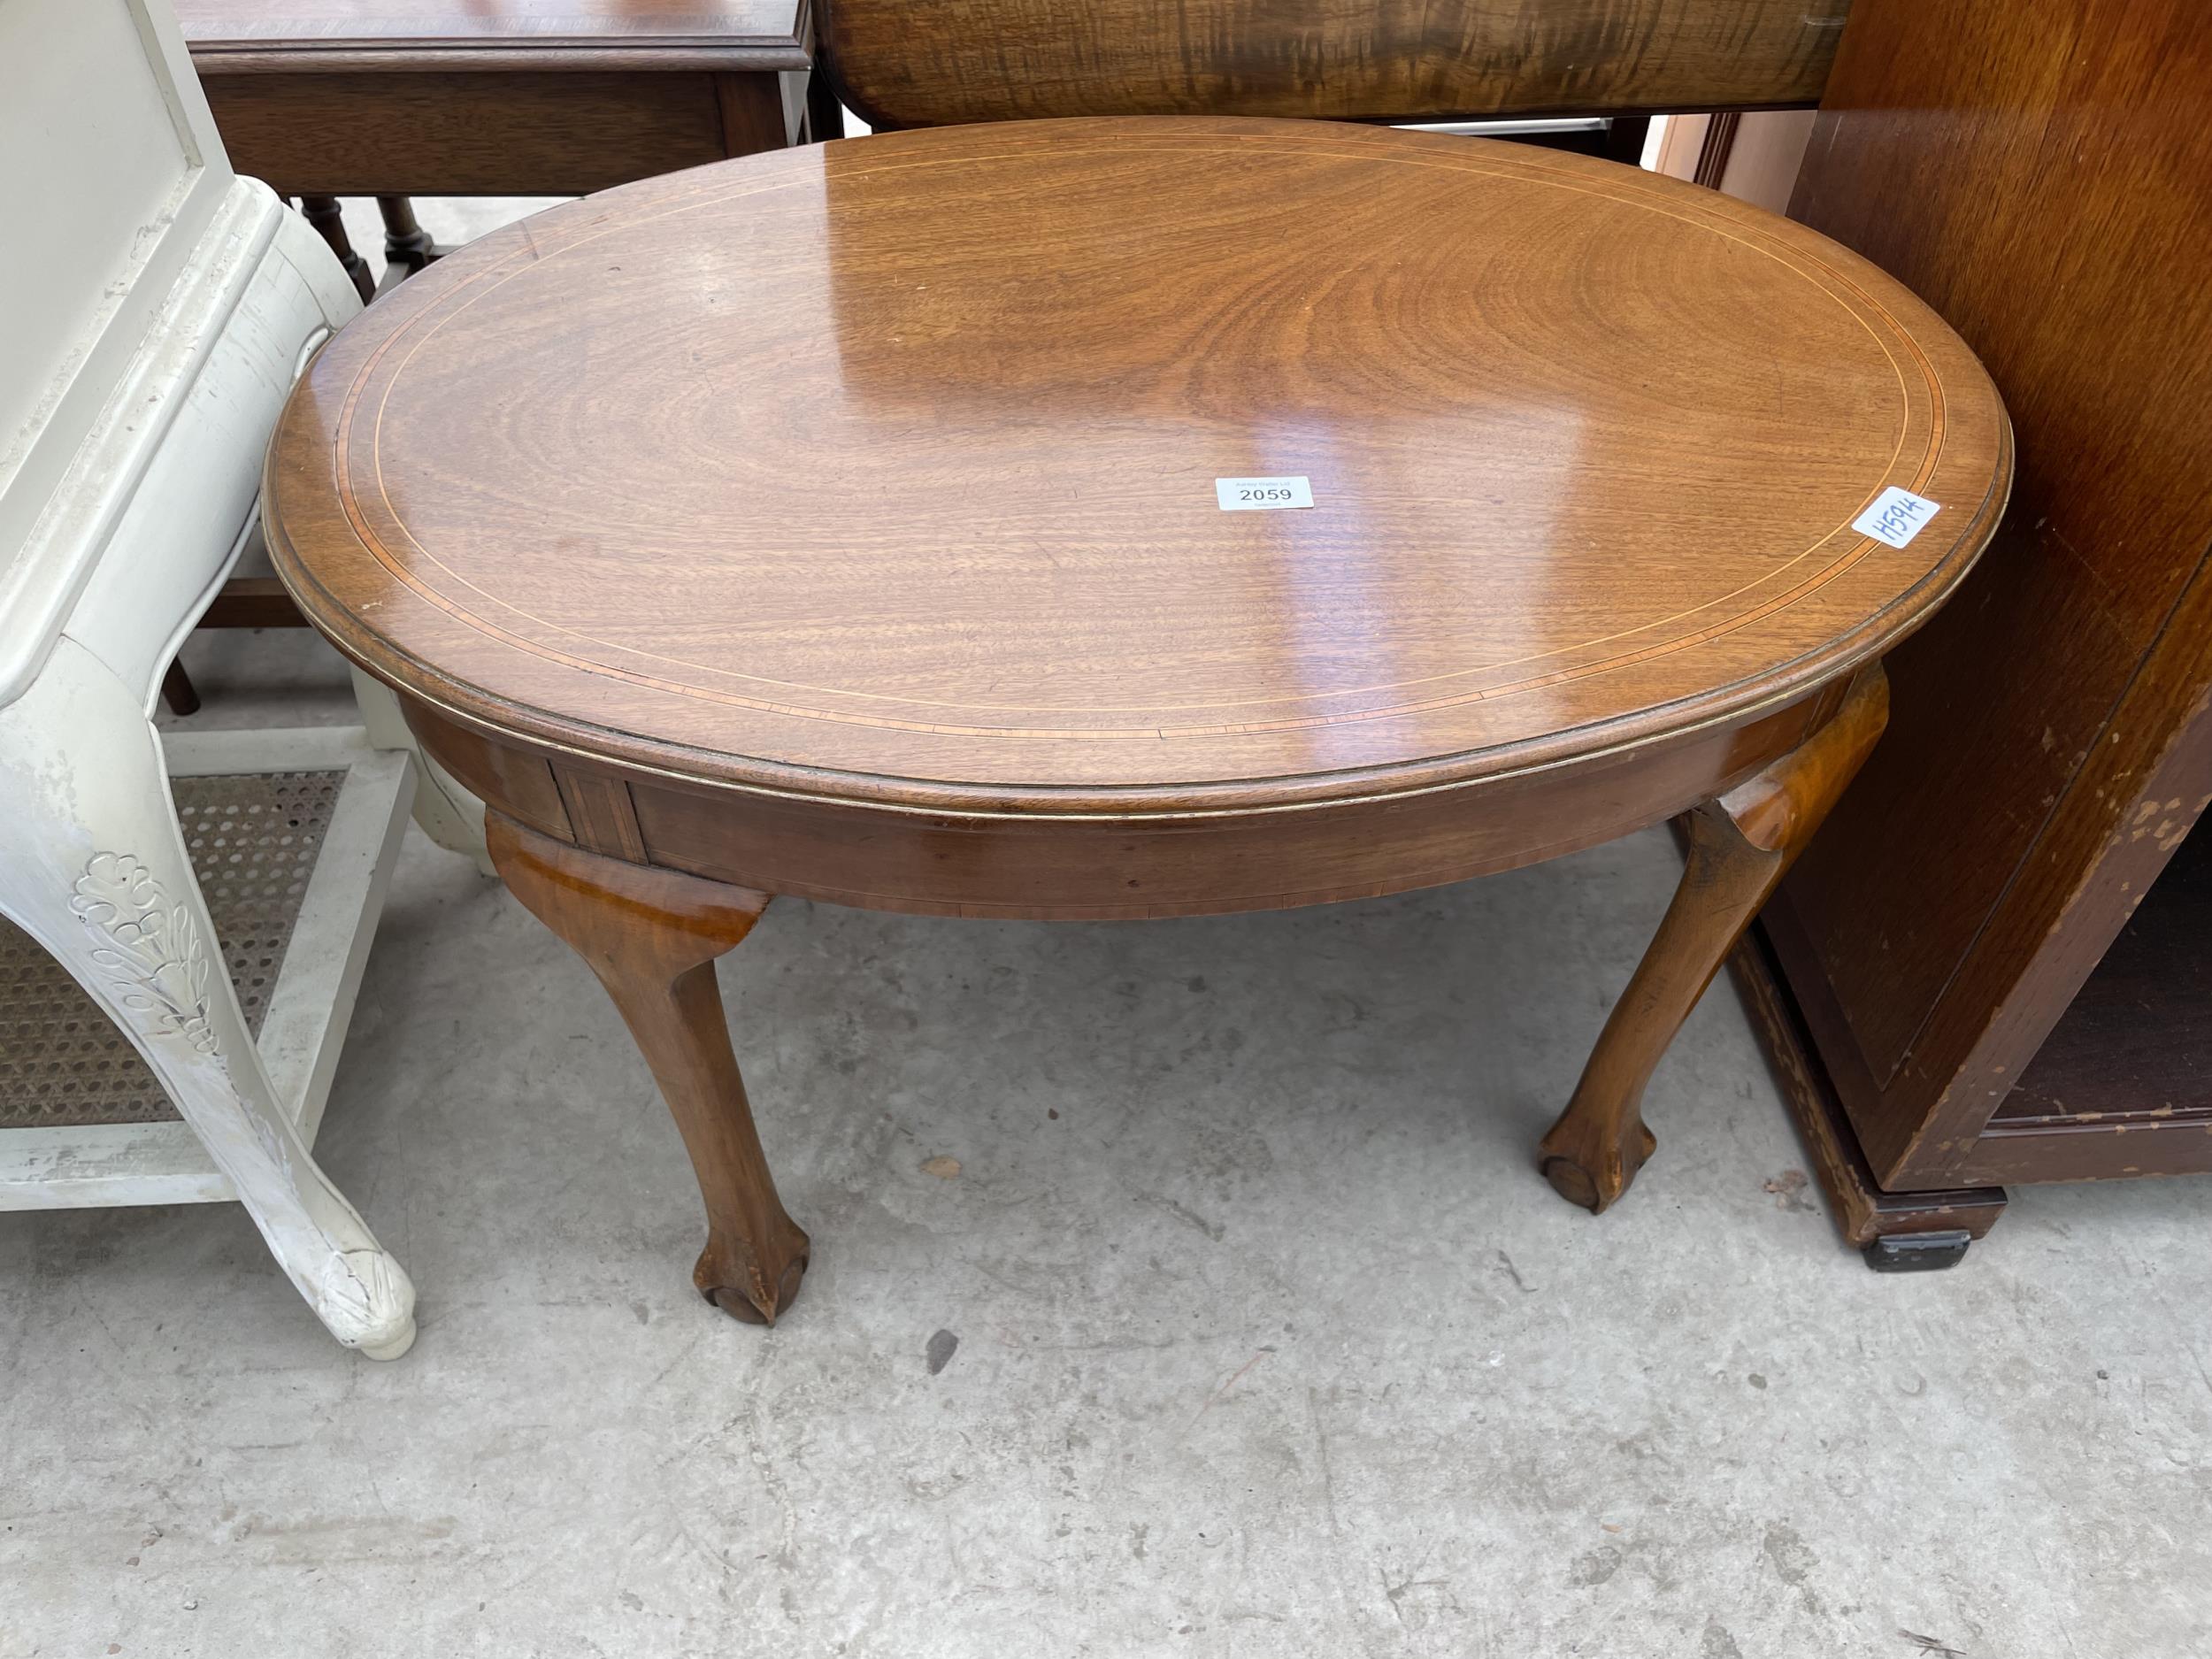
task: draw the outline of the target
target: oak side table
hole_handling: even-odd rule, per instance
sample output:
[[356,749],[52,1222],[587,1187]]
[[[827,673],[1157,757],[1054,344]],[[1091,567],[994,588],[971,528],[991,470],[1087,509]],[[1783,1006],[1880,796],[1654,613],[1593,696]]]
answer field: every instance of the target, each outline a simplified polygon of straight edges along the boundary
[[396,290],[327,346],[294,394],[271,450],[264,491],[272,555],[308,618],[400,696],[426,749],[490,803],[493,856],[517,897],[587,958],[623,1013],[687,1139],[710,1218],[695,1285],[737,1317],[771,1321],[793,1301],[810,1245],[777,1198],[731,1049],[712,962],[744,938],[774,894],[950,917],[1146,918],[1312,904],[1445,883],[1540,860],[1686,813],[1690,850],[1682,886],[1540,1153],[1552,1185],[1594,1211],[1617,1199],[1655,1147],[1638,1105],[1651,1069],[1744,927],[1879,735],[1886,712],[1881,654],[1931,615],[1989,538],[2011,475],[2010,428],[1989,379],[1952,331],[1897,282],[1816,234],[1708,191],[1589,158],[1448,137],[1316,123],[1167,118],[1040,122],[921,131],[761,155],[608,191],[487,236]]

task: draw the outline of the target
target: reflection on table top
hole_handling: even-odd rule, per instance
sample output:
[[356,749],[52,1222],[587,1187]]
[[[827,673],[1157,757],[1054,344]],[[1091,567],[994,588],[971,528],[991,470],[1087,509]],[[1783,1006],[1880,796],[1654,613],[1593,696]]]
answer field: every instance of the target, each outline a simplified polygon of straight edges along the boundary
[[[1394,789],[1589,754],[1778,703],[1878,653],[1936,603],[1987,536],[2009,471],[2003,411],[1971,353],[1899,283],[1811,232],[1712,193],[1605,163],[1491,142],[1313,124],[1156,119],[941,129],[782,152],[625,188],[491,235],[383,301],[320,357],[286,413],[272,470],[271,521],[313,612],[366,661],[448,703],[604,753],[792,787],[844,773],[897,790]],[[1853,527],[1892,487],[1942,504],[1903,548]],[[1313,505],[1224,511],[1220,480],[1297,478]]]

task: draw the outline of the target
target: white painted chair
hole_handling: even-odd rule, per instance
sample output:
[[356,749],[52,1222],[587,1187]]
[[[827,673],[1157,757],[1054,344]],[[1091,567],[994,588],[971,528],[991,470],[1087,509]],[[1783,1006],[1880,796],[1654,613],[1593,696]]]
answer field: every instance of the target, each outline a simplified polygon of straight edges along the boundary
[[[164,670],[251,539],[264,448],[281,402],[313,347],[360,308],[353,288],[321,240],[261,185],[232,174],[165,0],[0,0],[0,224],[35,228],[36,242],[0,265],[0,911],[62,963],[136,1046],[182,1122],[0,1129],[0,1209],[239,1199],[288,1275],[336,1340],[378,1358],[397,1357],[414,1339],[413,1288],[315,1162],[310,1150],[419,769],[389,705],[365,706],[366,726],[162,739],[150,717]],[[167,774],[340,769],[346,777],[257,1044],[226,972],[172,800]],[[480,855],[481,808],[434,778],[425,827]]]

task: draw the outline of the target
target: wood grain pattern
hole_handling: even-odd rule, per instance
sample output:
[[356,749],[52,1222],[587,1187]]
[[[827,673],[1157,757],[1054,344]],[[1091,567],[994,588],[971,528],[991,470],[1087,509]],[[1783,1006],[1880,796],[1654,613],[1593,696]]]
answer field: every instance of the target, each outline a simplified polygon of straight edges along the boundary
[[[2212,92],[2212,35],[2189,0],[2116,6],[2059,0],[1989,8],[1963,0],[1862,0],[1839,60],[1792,211],[1890,268],[1932,301],[1991,363],[2019,420],[2021,468],[2015,508],[1982,571],[1940,621],[1888,660],[1901,716],[1831,827],[1780,891],[1772,935],[1826,1066],[1880,1179],[1899,1187],[2117,1171],[2143,1150],[2091,1167],[2057,1138],[2031,1157],[2016,1134],[2001,1161],[1977,1148],[1995,1110],[2212,791],[2212,741],[2202,703],[2212,678],[2212,426],[2202,417],[2212,383],[2212,129],[2192,114]],[[2212,1168],[2212,1136],[2191,1128],[2170,1156]]]
[[530,741],[476,728],[410,695],[406,716],[427,752],[466,787],[551,837],[584,841],[552,779],[595,776],[627,789],[647,862],[733,885],[871,909],[979,918],[1128,919],[1296,907],[1443,885],[1599,844],[1672,817],[1729,788],[1795,749],[1830,715],[1834,697],[1821,693],[1745,724],[1698,730],[1567,767],[1538,768],[1468,788],[1437,789],[1287,810],[1158,812],[1132,815],[887,810],[872,803],[741,789],[646,771],[610,769],[563,753],[553,767]]
[[726,70],[804,68],[809,12],[803,0],[471,0],[465,4],[398,6],[390,0],[284,0],[274,5],[252,4],[247,0],[177,0],[176,12],[196,67],[205,73],[297,73],[309,61],[328,70],[439,70],[496,68],[667,69]]
[[581,195],[645,177],[796,142],[811,58],[811,22],[804,0],[733,0],[733,4],[629,5],[622,0],[499,1],[442,9],[394,9],[387,0],[302,0],[270,10],[227,0],[185,0],[180,12],[192,55],[234,167],[288,195]]
[[731,1045],[716,983],[715,959],[743,940],[768,903],[768,896],[601,856],[543,836],[494,811],[487,817],[487,839],[495,865],[518,899],[584,958],[612,998],[649,1063],[689,1151],[709,1213],[710,1237],[695,1269],[694,1282],[704,1298],[746,1322],[772,1324],[795,1295],[809,1261],[810,1240],[785,1211],[767,1167]]
[[576,846],[637,864],[649,862],[628,786],[622,779],[561,764],[552,769]]
[[[2008,438],[1988,379],[1942,325],[1893,281],[1783,221],[1691,188],[1588,159],[1404,133],[1275,123],[1129,121],[964,129],[792,150],[610,193],[487,238],[407,284],[321,353],[287,411],[268,474],[273,555],[314,617],[374,672],[437,704],[577,754],[688,778],[932,810],[1091,812],[1353,799],[1526,770],[1783,706],[1846,674],[1923,618],[1966,566],[2004,497]],[[1908,549],[1874,543],[1849,524],[1891,483],[1947,503]],[[1216,477],[1309,474],[1320,504],[1307,511],[1220,512]]]
[[441,73],[358,71],[293,75],[209,75],[202,82],[235,168],[284,194],[382,195],[580,194],[726,157],[724,118],[716,77],[710,73],[517,72]]
[[[271,557],[318,626],[393,686],[427,751],[495,808],[495,856],[531,906],[595,961],[687,1127],[718,1239],[701,1278],[772,1317],[806,1249],[765,1184],[712,995],[705,917],[750,915],[767,892],[968,916],[1165,916],[1315,902],[1450,881],[1584,847],[1708,802],[1740,851],[1698,866],[1632,995],[1644,1011],[1609,1036],[1558,1135],[1624,1122],[1668,1036],[1879,727],[1880,653],[1921,622],[1977,557],[2008,488],[2009,428],[1979,365],[1901,288],[1815,237],[1721,196],[1592,159],[1397,132],[1251,120],[1049,122],[835,142],[611,191],[472,245],[381,301],[319,355],[280,422],[264,483]],[[1945,503],[1904,549],[1851,527],[1891,484]],[[1307,476],[1312,509],[1224,512],[1217,479]],[[1581,1137],[1594,1199],[1609,1202],[1635,1171]]]
[[1378,119],[1538,113],[1629,113],[1813,104],[1818,99],[1850,0],[1335,0],[1294,6],[1249,0],[827,0],[819,22],[832,73],[846,102],[879,128],[1087,115],[1235,115]]

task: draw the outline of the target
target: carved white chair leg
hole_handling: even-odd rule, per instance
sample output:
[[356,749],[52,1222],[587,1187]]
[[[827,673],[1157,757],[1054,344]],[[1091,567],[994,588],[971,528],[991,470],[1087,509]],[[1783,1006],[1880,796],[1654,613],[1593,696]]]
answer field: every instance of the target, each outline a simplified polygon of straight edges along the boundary
[[183,842],[155,733],[138,698],[88,650],[65,636],[29,690],[0,714],[0,909],[70,971],[133,1041],[233,1186],[282,1268],[336,1340],[377,1358],[397,1358],[415,1337],[412,1283],[314,1162],[276,1097],[231,986]]

